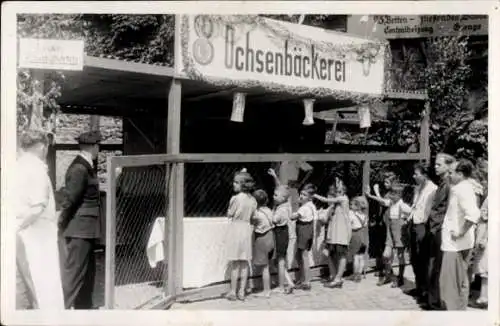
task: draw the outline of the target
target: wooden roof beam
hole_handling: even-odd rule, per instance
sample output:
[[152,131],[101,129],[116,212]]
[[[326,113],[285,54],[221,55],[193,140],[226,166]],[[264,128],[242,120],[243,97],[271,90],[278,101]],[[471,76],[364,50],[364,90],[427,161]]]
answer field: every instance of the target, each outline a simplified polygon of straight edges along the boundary
[[172,78],[175,76],[175,72],[174,68],[170,67],[150,64],[127,61],[118,59],[114,59],[90,56],[86,55],[84,58],[84,67],[94,68],[108,70],[118,71],[141,74],[148,75],[152,75]]

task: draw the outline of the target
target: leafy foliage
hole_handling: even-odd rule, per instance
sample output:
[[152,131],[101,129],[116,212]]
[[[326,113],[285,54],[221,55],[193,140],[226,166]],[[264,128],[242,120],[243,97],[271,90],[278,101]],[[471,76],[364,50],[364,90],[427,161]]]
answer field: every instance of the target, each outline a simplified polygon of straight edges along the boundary
[[487,123],[475,123],[487,116],[487,80],[483,80],[483,84],[475,85],[471,84],[471,68],[468,62],[471,53],[469,49],[467,38],[457,37],[445,37],[429,40],[426,53],[428,60],[428,65],[422,73],[422,78],[425,82],[431,108],[431,119],[432,123],[431,132],[432,141],[431,148],[433,152],[443,151],[472,159],[482,156],[487,156]]
[[86,40],[86,50],[87,54],[95,56],[110,56],[116,58],[154,64],[173,65],[174,15],[84,15],[80,18],[85,22]]

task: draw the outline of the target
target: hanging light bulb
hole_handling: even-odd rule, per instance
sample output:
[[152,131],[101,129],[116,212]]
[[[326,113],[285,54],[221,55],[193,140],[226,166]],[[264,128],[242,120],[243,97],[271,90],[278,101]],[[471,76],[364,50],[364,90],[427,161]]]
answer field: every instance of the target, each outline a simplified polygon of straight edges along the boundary
[[304,125],[312,125],[314,124],[313,111],[313,106],[315,99],[305,99],[303,100],[304,104],[304,107],[305,117],[302,123]]
[[233,103],[232,112],[230,120],[234,122],[239,122],[239,123],[243,122],[244,118],[245,100],[246,93],[236,92],[233,96]]
[[371,125],[371,116],[369,107],[365,106],[362,106],[358,107],[358,113],[360,121],[360,128],[369,128]]

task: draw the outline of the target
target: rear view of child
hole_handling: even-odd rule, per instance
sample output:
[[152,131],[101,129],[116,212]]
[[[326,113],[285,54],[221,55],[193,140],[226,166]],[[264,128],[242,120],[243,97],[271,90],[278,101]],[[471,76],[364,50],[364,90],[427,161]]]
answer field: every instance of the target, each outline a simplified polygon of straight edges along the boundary
[[301,205],[297,212],[292,214],[292,220],[296,220],[297,248],[296,257],[299,267],[299,278],[295,288],[307,291],[311,290],[311,278],[310,263],[309,259],[314,237],[314,220],[318,218],[318,213],[313,201],[312,203],[313,196],[316,192],[316,187],[311,184],[306,184],[302,189],[299,196],[299,204]]
[[[335,208],[335,204],[328,204],[328,208],[318,212],[318,217],[321,222],[326,225],[325,226],[324,246],[323,253],[327,259],[326,259],[328,267],[329,275],[326,281],[327,283],[333,281],[335,276],[336,270],[332,259],[331,258],[329,247],[326,241],[328,234],[328,224],[330,217],[333,212]],[[336,191],[335,184],[331,184],[329,188],[327,195],[327,199],[332,199],[336,197]]]
[[327,232],[325,241],[330,255],[329,257],[332,261],[332,267],[334,268],[333,279],[324,286],[334,288],[341,288],[343,285],[343,275],[345,272],[347,261],[348,246],[351,238],[351,228],[349,216],[349,200],[346,194],[345,187],[343,183],[340,179],[336,178],[335,188],[336,192],[335,197],[326,198],[318,195],[313,196],[319,200],[334,205],[328,218]]
[[368,220],[367,212],[368,204],[366,198],[362,196],[358,196],[351,201],[349,214],[351,222],[352,234],[349,249],[354,259],[353,266],[354,264],[354,270],[353,281],[357,282],[361,281],[365,265],[366,252],[368,244],[368,230],[367,226]]
[[[228,211],[229,225],[226,240],[226,249],[227,259],[230,265],[231,271],[231,286],[230,291],[226,296],[227,299],[233,301],[237,299],[241,300],[245,300],[245,292],[249,271],[249,263],[252,259],[252,227],[250,223],[251,219],[257,208],[257,203],[255,199],[252,195],[254,185],[254,181],[251,175],[245,171],[236,172],[233,183],[233,189],[236,194],[230,200]],[[240,285],[239,292],[237,295],[237,281],[240,276]]]
[[[276,186],[273,197],[274,203],[274,207],[272,221],[274,226],[275,250],[275,257],[278,263],[278,268],[279,288],[282,293],[289,294],[293,292],[294,284],[288,272],[287,259],[287,254],[289,243],[289,226],[292,214],[292,208],[290,202],[290,192],[289,187],[285,185],[281,185],[274,170],[272,168],[267,172],[274,178]],[[286,280],[287,286],[284,285]]]
[[274,242],[272,214],[274,213],[267,207],[268,201],[268,195],[264,190],[260,189],[254,192],[253,195],[257,202],[258,207],[252,219],[252,223],[254,227],[253,264],[262,271],[263,291],[262,296],[269,298],[271,291],[269,263],[272,258],[275,244]]
[[402,199],[403,187],[395,182],[387,182],[386,188],[389,190],[384,197],[380,196],[379,188],[377,184],[374,187],[375,196],[371,194],[370,189],[366,189],[366,195],[371,198],[377,201],[388,208],[384,216],[384,220],[387,228],[387,233],[385,247],[383,255],[384,269],[383,273],[380,277],[377,285],[381,286],[386,284],[391,283],[392,267],[394,256],[394,250],[397,253],[399,265],[399,274],[397,280],[394,280],[392,287],[401,287],[404,283],[404,279],[405,259],[404,255],[405,247],[403,229],[408,215],[411,209]]

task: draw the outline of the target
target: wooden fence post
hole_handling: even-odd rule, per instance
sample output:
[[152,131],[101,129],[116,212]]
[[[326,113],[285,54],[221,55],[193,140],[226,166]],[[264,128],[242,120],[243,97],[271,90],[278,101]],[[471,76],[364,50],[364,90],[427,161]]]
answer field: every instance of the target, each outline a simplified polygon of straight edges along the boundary
[[[183,229],[184,207],[184,163],[174,163],[172,166],[173,171],[168,194],[168,220],[165,224],[166,234],[169,247],[167,257],[168,265],[167,290],[168,288],[167,296],[172,296],[178,294],[182,289],[183,259]],[[176,154],[180,153],[181,103],[181,80],[173,79],[170,86],[168,94],[167,140],[167,154]]]
[[430,163],[431,154],[430,149],[430,144],[429,140],[430,134],[430,106],[428,101],[425,101],[425,107],[423,113],[420,132],[420,152],[424,158],[427,163]]
[[105,309],[113,309],[115,302],[115,258],[116,236],[116,176],[115,172],[116,168],[116,164],[114,164],[113,158],[109,157],[107,161],[107,178],[108,186],[106,200],[106,224],[105,271]]

